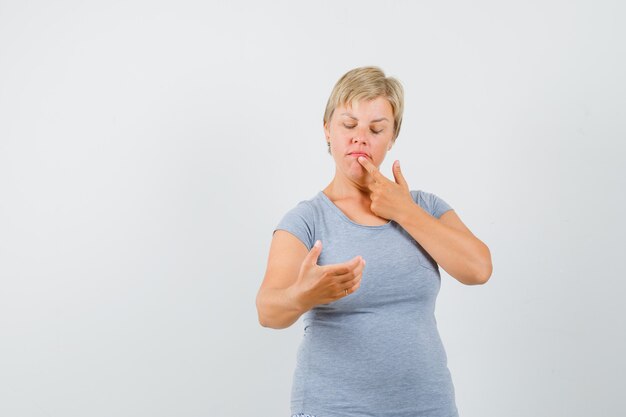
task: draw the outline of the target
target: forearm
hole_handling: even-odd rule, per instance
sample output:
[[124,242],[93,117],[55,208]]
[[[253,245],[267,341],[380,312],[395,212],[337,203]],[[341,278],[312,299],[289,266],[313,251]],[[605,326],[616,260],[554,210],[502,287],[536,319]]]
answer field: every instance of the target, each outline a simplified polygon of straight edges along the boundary
[[287,328],[298,320],[298,318],[307,310],[295,295],[293,286],[285,288],[266,288],[259,291],[256,300],[259,322],[262,326],[277,329]]
[[466,233],[448,226],[426,212],[416,204],[405,209],[399,217],[398,223],[419,243],[446,272],[462,283],[470,285],[484,283],[491,273],[490,268],[490,255],[488,247],[482,242],[470,233]]

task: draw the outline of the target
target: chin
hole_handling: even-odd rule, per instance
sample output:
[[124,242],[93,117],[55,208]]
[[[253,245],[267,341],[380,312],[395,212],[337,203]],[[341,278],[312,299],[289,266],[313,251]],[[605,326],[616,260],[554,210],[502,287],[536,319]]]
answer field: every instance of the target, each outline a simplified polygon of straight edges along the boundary
[[354,169],[349,169],[347,173],[347,176],[355,181],[360,182],[364,182],[367,178],[367,171],[363,168],[362,170],[358,171],[357,172],[358,168],[356,169],[352,168]]

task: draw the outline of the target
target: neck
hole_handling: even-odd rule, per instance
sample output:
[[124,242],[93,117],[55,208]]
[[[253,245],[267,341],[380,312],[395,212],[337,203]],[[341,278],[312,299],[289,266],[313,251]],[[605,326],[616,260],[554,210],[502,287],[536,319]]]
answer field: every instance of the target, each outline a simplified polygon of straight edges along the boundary
[[358,182],[343,175],[336,170],[335,176],[329,185],[323,190],[329,195],[337,199],[354,199],[361,200],[365,199],[369,200],[371,192],[366,183],[364,178],[362,182]]

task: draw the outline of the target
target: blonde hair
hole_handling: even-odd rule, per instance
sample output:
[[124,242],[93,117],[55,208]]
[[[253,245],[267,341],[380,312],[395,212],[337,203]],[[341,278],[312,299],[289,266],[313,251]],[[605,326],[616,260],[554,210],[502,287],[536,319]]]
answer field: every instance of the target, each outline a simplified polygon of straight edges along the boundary
[[404,91],[400,82],[396,79],[392,77],[386,77],[384,73],[379,67],[373,66],[365,66],[350,70],[346,73],[338,80],[333,89],[327,103],[324,115],[324,124],[329,123],[336,108],[343,105],[351,105],[353,101],[366,100],[371,100],[382,96],[388,100],[391,105],[394,117],[394,135],[391,141],[395,141],[400,131],[402,120],[404,105]]

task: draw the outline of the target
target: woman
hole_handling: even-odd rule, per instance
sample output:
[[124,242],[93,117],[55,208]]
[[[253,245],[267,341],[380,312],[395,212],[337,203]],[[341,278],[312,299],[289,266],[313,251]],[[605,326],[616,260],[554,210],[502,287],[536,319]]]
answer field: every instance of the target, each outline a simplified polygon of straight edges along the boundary
[[328,149],[336,164],[335,176],[329,185],[310,199],[300,202],[281,219],[273,234],[266,273],[256,299],[260,325],[278,329],[291,326],[302,314],[305,327],[293,380],[291,407],[293,416],[331,417],[396,416],[458,417],[454,388],[434,316],[435,301],[440,288],[439,265],[460,282],[470,285],[486,283],[492,272],[490,252],[486,245],[474,236],[445,201],[431,193],[410,189],[397,161],[393,165],[393,182],[377,170],[399,134],[403,110],[403,88],[396,79],[387,77],[378,67],[362,67],[351,70],[338,80],[329,98],[323,120]]

